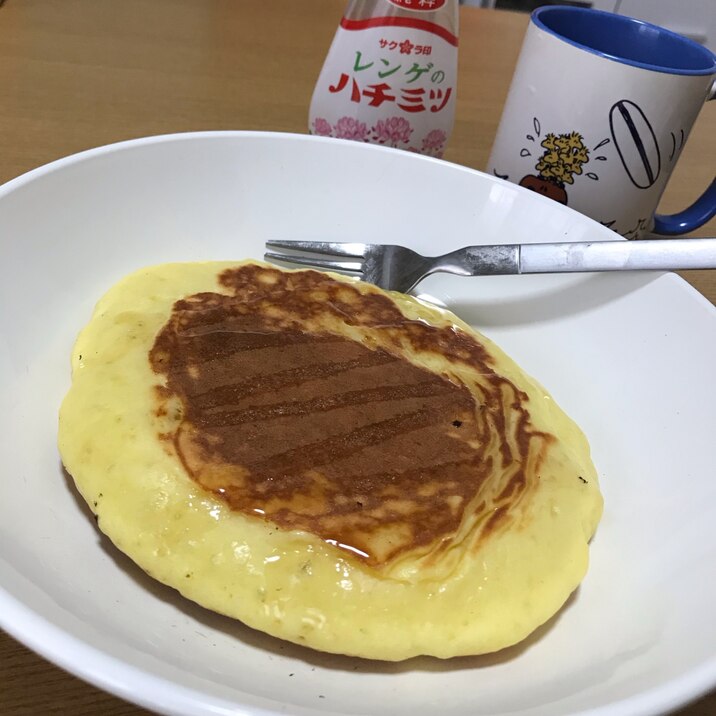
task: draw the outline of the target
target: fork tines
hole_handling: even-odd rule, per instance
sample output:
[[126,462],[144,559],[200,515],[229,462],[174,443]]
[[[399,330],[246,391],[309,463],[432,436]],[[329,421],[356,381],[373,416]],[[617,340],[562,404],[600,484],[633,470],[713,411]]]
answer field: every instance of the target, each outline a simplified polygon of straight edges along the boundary
[[[270,260],[337,271],[355,272],[360,273],[362,269],[362,261],[365,251],[366,245],[359,243],[345,243],[314,241],[295,241],[271,240],[266,242],[266,246],[272,249],[281,249],[296,253],[287,253],[269,250],[265,252],[264,257]],[[357,259],[357,261],[341,261],[340,258]]]

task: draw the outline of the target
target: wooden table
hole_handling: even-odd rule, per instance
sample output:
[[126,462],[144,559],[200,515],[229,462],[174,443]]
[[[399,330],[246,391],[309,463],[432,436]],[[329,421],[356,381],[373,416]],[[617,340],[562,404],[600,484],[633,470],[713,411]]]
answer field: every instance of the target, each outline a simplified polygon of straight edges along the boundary
[[[65,155],[99,145],[140,136],[192,130],[245,129],[306,132],[309,99],[326,51],[346,3],[342,0],[273,0],[269,2],[224,0],[7,0],[0,5],[0,182]],[[461,15],[459,86],[456,126],[445,158],[472,167],[484,169],[527,23],[527,15],[463,7]],[[136,716],[149,713],[103,693],[64,673],[0,632],[0,715],[11,716],[50,714]],[[673,211],[687,206],[712,179],[716,147],[716,105],[702,111],[665,195],[661,210]],[[689,272],[684,276],[712,301],[716,301],[716,272]],[[716,713],[716,693],[681,711],[679,716],[706,716]],[[694,234],[716,236],[716,219]]]

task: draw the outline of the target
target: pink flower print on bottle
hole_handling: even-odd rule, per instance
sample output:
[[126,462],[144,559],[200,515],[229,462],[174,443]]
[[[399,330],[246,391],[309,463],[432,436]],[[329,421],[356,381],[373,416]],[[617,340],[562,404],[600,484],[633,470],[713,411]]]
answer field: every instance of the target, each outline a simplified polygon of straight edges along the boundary
[[332,128],[330,123],[325,119],[319,117],[313,120],[313,134],[320,136],[332,136]]
[[422,152],[428,154],[439,157],[442,156],[444,146],[447,140],[447,136],[446,132],[440,129],[433,129],[425,136],[422,142]]
[[410,140],[410,136],[413,130],[409,122],[405,118],[395,116],[383,120],[379,120],[373,128],[373,139],[382,144],[388,143],[391,147],[396,147],[400,144],[407,144]]
[[335,137],[346,139],[367,142],[369,131],[365,122],[361,122],[354,118],[347,116],[343,116],[336,122],[335,129]]

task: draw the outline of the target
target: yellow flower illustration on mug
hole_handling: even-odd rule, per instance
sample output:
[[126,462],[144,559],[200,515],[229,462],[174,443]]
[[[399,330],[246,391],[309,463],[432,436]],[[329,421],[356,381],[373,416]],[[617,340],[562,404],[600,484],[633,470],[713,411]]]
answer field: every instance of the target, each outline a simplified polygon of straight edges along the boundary
[[520,185],[547,196],[563,204],[567,204],[567,196],[565,185],[574,183],[574,175],[581,175],[583,171],[582,167],[589,161],[589,151],[581,134],[577,132],[558,134],[548,133],[540,144],[545,150],[535,166],[538,176],[530,175],[526,176],[520,181]]

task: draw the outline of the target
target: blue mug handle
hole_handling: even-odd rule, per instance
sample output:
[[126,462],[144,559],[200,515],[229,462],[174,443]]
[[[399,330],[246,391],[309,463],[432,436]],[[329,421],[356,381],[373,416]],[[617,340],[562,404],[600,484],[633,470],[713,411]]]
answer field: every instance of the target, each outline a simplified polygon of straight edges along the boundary
[[655,214],[653,233],[663,235],[675,235],[687,233],[703,225],[716,215],[716,177],[703,194],[688,208],[678,213],[671,215]]
[[[653,233],[663,235],[676,235],[689,232],[703,225],[716,215],[716,177],[702,195],[688,208],[678,213],[671,215],[655,214]],[[716,83],[714,83],[708,100],[716,99]]]

